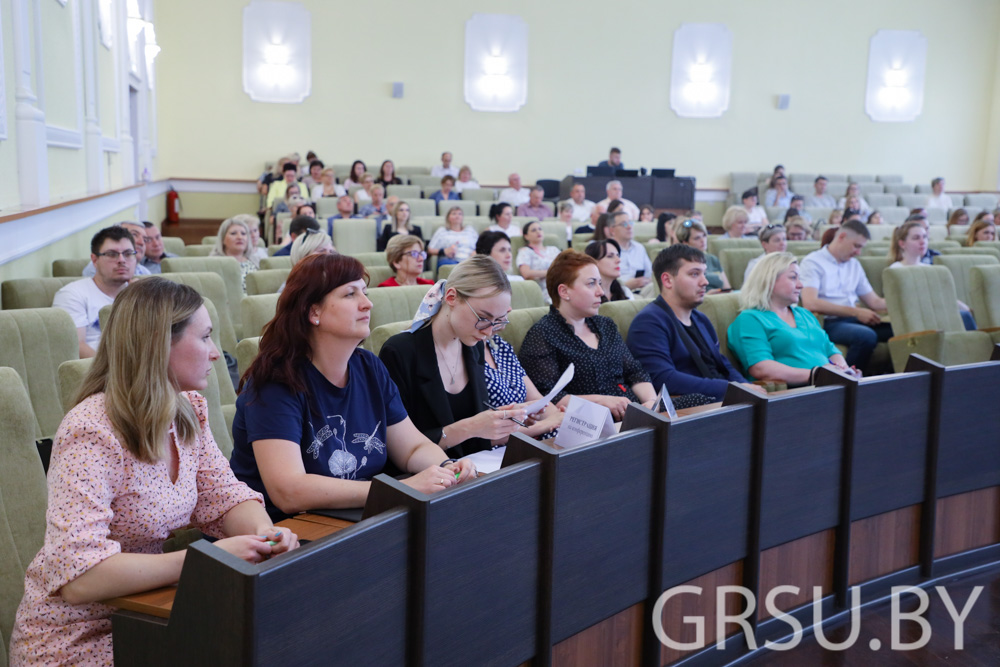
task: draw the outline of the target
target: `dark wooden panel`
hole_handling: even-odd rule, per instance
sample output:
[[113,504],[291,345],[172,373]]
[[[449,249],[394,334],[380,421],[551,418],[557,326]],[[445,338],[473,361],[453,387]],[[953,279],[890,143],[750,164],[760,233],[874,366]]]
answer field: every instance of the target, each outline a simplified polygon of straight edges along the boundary
[[937,503],[934,556],[937,558],[993,544],[1000,543],[1000,487],[989,488],[939,499]]
[[948,368],[944,374],[941,402],[941,423],[937,473],[937,497],[941,498],[969,491],[1000,485],[1000,422],[994,400],[1000,393],[1000,364],[985,363],[972,366]]
[[[741,562],[736,562],[682,583],[703,588],[701,595],[685,594],[673,596],[664,604],[662,616],[663,629],[668,637],[678,642],[687,643],[696,641],[696,633],[694,624],[685,622],[685,618],[701,617],[705,625],[705,645],[714,644],[718,639],[715,633],[715,622],[717,606],[717,592],[718,587],[740,585],[743,579],[743,567]],[[660,665],[667,665],[699,650],[681,651],[662,645],[660,656]],[[725,597],[727,615],[737,615],[741,608],[742,600],[739,596],[730,594]],[[728,637],[739,632],[738,626],[728,626]]]
[[638,667],[641,663],[641,654],[643,625],[648,621],[643,604],[637,604],[558,643],[552,649],[552,667],[603,667],[611,665],[626,667]]
[[929,431],[931,376],[927,372],[874,378],[858,384],[857,391],[851,484],[851,520],[861,519],[918,503],[924,498],[926,461]]
[[751,474],[753,410],[746,406],[737,406],[714,412],[696,415],[671,424],[666,429],[666,454],[664,540],[662,575],[664,589],[744,558],[747,552]]
[[763,404],[766,410],[764,430],[761,495],[761,549],[767,549],[833,527],[838,524],[843,433],[844,388],[840,387],[828,387],[770,399]]
[[[362,530],[351,536],[352,528],[345,529],[334,548],[317,548],[310,558],[264,569],[256,582],[256,614],[259,619],[253,637],[256,655],[260,664],[318,664],[336,655],[339,664],[402,664],[406,659],[408,566],[409,548],[409,517],[401,510],[377,518],[378,530]],[[302,549],[314,549],[312,543]]]
[[851,525],[849,569],[849,585],[855,585],[886,574],[899,571],[917,564],[919,555],[921,504],[916,504],[901,509],[855,521]]
[[758,612],[760,620],[770,617],[764,607],[764,600],[769,591],[778,586],[790,585],[800,587],[799,595],[784,594],[777,597],[774,606],[783,611],[793,609],[814,599],[813,586],[821,586],[825,596],[832,590],[835,530],[826,530],[761,552],[760,565],[760,583],[758,599]]

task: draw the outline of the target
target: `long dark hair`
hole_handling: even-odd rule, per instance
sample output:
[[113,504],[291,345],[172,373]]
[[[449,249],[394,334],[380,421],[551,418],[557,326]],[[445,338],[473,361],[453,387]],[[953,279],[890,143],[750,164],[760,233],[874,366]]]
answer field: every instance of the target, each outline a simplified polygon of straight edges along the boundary
[[[598,261],[604,258],[607,254],[607,249],[608,245],[614,246],[618,252],[620,257],[621,252],[621,248],[618,242],[613,239],[605,238],[607,239],[591,241],[585,248],[583,252]],[[624,289],[617,279],[613,279],[610,288],[610,300],[607,294],[601,297],[602,302],[623,300],[627,299]]]
[[667,232],[666,227],[668,223],[670,223],[677,218],[677,215],[669,212],[664,212],[659,214],[656,225],[656,236],[659,242],[667,242]]
[[501,202],[491,205],[489,212],[489,219],[495,223],[498,223],[498,220],[504,209],[505,208],[513,208],[512,205],[505,202]]
[[312,327],[309,321],[310,307],[320,302],[337,287],[361,279],[368,281],[368,275],[363,264],[353,257],[339,254],[319,254],[306,257],[293,268],[278,300],[275,317],[264,327],[257,356],[241,380],[240,391],[249,380],[256,389],[272,382],[283,384],[295,392],[306,392],[302,372],[302,364],[313,355],[310,339]]
[[[360,160],[355,160],[352,164],[348,178],[353,181],[355,177],[355,170],[356,166],[360,164],[362,168],[362,175],[358,178],[363,178],[365,171],[366,173],[367,168],[364,162]],[[360,183],[360,180],[354,182],[361,184]]]

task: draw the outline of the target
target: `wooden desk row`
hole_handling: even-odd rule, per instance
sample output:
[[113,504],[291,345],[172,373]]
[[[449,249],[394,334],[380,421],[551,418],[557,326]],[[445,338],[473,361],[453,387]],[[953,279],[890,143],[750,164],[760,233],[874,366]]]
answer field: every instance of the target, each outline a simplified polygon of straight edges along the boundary
[[[186,658],[219,665],[287,663],[450,665],[606,665],[725,664],[749,653],[742,635],[730,635],[721,651],[714,646],[715,588],[726,585],[744,585],[761,599],[777,585],[799,585],[802,594],[778,597],[780,609],[811,619],[812,586],[821,586],[824,617],[846,608],[849,587],[858,585],[865,602],[883,598],[891,585],[931,583],[937,577],[1000,559],[1000,431],[992,403],[1000,393],[1000,362],[946,368],[914,356],[907,373],[856,380],[822,371],[818,387],[761,396],[733,384],[722,406],[672,421],[631,405],[620,435],[577,449],[562,452],[519,436],[510,442],[501,471],[429,497],[382,475],[373,483],[365,520],[256,567],[202,542],[191,545],[169,619],[122,609],[112,619],[117,663],[160,665]],[[661,592],[681,584],[702,586],[704,594],[673,597],[663,608],[663,629],[676,641],[691,642],[695,633],[683,617],[705,615],[709,649],[682,651],[665,649],[655,636],[650,613]],[[758,644],[787,635],[788,625],[758,611],[750,619]],[[294,528],[304,537],[314,517],[300,516]],[[740,610],[730,597],[726,609]]]

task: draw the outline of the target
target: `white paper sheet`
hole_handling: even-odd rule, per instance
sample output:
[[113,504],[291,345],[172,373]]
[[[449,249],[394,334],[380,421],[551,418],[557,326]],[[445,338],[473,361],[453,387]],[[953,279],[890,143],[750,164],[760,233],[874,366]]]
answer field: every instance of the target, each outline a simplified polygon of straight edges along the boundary
[[609,437],[615,434],[615,425],[610,411],[607,407],[576,396],[572,396],[567,407],[564,417],[555,440],[555,444],[565,449],[569,449],[583,445],[596,440]]
[[526,413],[530,415],[534,414],[544,409],[553,398],[557,394],[573,379],[575,371],[575,366],[571,363],[567,368],[549,393],[526,408]]
[[504,445],[491,450],[486,450],[474,453],[462,458],[471,461],[472,461],[478,472],[483,474],[495,472],[500,469],[506,448]]

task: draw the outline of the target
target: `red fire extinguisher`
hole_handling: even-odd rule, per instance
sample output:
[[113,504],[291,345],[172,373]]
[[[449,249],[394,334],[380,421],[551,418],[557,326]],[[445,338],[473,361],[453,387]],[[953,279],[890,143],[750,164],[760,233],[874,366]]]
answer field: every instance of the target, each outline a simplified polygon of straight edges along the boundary
[[179,218],[181,207],[179,195],[172,187],[166,194],[167,200],[166,211],[168,223],[175,223],[179,222]]

